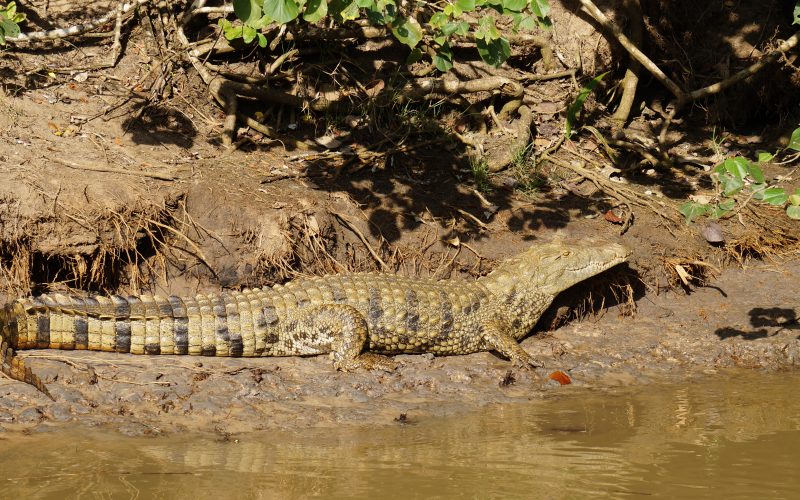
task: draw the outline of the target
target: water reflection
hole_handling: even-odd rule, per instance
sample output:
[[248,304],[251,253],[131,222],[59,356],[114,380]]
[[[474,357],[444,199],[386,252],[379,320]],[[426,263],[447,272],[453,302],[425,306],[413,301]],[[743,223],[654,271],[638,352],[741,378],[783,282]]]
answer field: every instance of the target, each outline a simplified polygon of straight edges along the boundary
[[574,391],[524,405],[491,407],[469,415],[423,421],[412,424],[261,433],[241,437],[238,443],[195,436],[137,439],[92,434],[87,429],[0,440],[0,490],[3,498],[295,498],[299,497],[466,498],[574,498],[592,495],[689,497],[710,496],[792,498],[800,489],[796,466],[800,457],[800,399],[795,397],[800,375],[752,374],[722,375],[679,385],[640,388],[608,393]]

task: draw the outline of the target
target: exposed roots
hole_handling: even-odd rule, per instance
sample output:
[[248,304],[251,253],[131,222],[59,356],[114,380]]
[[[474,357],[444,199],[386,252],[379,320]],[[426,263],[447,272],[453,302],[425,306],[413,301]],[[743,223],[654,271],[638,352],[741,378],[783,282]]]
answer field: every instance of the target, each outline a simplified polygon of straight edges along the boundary
[[699,258],[683,257],[665,257],[662,261],[669,287],[672,288],[683,287],[687,289],[693,286],[705,286],[713,280],[720,271],[717,267],[704,261]]
[[[52,221],[36,221],[37,227],[20,226],[14,236],[6,233],[0,241],[0,258],[2,274],[1,291],[9,295],[24,295],[36,291],[81,289],[102,292],[126,290],[136,294],[143,288],[150,288],[155,279],[163,276],[168,263],[163,249],[171,244],[171,233],[164,230],[171,221],[170,208],[150,205],[132,207],[123,214],[108,207],[94,214],[67,213],[65,208],[57,213]],[[43,228],[58,226],[60,216],[72,223],[91,220],[93,224],[82,227],[92,227],[96,234],[95,243],[77,248],[54,246],[30,235],[41,235]]]

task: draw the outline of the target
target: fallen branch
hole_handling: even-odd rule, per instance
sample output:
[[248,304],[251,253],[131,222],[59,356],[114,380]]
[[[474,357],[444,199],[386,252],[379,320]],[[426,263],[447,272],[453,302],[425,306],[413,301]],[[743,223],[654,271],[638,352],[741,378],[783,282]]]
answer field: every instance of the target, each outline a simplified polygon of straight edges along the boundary
[[796,47],[800,41],[800,31],[783,42],[774,50],[757,62],[731,76],[726,79],[716,83],[694,91],[688,94],[687,100],[694,100],[706,97],[717,93],[746,78],[755,74],[766,66],[778,60],[783,54]]
[[488,230],[490,227],[478,218],[470,213],[462,209],[457,207],[450,204],[445,203],[444,205],[456,211],[463,216],[474,223],[482,230]]

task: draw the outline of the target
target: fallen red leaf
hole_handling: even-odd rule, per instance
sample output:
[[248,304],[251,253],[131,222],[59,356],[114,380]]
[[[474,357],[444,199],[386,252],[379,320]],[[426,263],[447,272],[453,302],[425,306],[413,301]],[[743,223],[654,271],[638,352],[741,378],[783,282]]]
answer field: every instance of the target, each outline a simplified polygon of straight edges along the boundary
[[608,210],[605,214],[605,220],[612,223],[619,224],[623,224],[624,220],[615,214],[612,210]]
[[548,378],[556,381],[562,385],[566,385],[571,384],[571,378],[567,374],[560,370],[557,370],[549,374]]

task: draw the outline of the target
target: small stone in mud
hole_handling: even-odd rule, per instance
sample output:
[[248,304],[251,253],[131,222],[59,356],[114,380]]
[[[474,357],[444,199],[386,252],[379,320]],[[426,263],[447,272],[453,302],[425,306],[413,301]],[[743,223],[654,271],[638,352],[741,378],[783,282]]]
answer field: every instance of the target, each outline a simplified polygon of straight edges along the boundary
[[263,380],[263,375],[266,371],[260,368],[254,368],[256,369],[251,369],[252,377],[252,378],[255,383],[261,383]]
[[403,424],[405,424],[409,423],[408,418],[406,413],[401,413],[399,416],[394,418],[394,421]]
[[98,377],[93,367],[89,366],[87,369],[88,374],[89,378],[88,382],[90,385],[94,385],[98,383]]
[[505,387],[516,383],[516,378],[512,370],[508,370],[505,375],[498,384],[502,387]]
[[725,241],[724,233],[722,227],[718,223],[712,222],[708,222],[701,230],[701,234],[708,242],[713,244],[722,243]]

